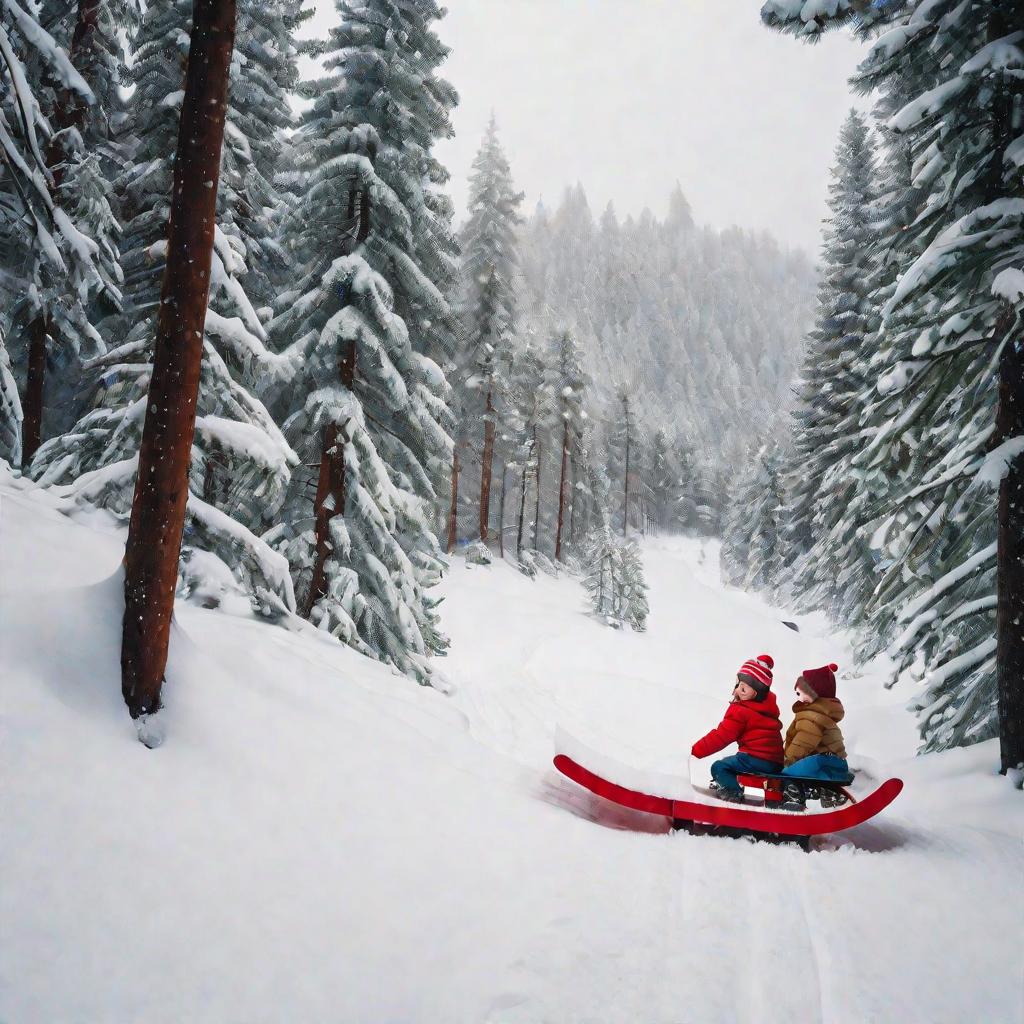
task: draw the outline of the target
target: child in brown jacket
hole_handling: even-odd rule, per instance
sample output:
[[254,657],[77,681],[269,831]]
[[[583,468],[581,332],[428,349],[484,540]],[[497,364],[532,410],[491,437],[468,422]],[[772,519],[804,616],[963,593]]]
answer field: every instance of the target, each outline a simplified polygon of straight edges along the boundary
[[[806,798],[805,786],[796,779],[818,779],[836,782],[845,781],[850,777],[843,737],[839,725],[845,714],[843,706],[836,696],[835,663],[820,668],[805,670],[796,681],[795,690],[797,699],[793,706],[795,716],[786,733],[785,740],[783,776],[794,776],[794,781],[784,783],[782,809],[804,811]],[[826,788],[822,793],[822,807],[836,806],[845,801],[842,795]]]

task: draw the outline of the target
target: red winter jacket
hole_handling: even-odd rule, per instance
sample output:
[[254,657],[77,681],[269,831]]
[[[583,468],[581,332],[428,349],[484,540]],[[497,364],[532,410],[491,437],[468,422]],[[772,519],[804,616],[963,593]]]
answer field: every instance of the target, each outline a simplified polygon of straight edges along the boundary
[[782,763],[784,758],[779,709],[774,694],[770,691],[763,701],[735,701],[730,703],[722,722],[694,744],[691,753],[699,759],[717,753],[734,742],[738,744],[740,752],[756,758]]

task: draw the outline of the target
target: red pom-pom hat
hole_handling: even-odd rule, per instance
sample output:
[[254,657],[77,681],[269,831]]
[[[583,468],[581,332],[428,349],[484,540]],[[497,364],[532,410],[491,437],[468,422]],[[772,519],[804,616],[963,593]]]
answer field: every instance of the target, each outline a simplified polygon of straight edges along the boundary
[[772,672],[774,665],[774,660],[769,654],[762,654],[743,663],[737,674],[742,681],[747,683],[754,688],[759,698],[763,698],[768,692],[773,680]]
[[838,665],[831,663],[823,667],[812,669],[806,669],[801,673],[805,684],[801,687],[811,696],[817,698],[836,698],[836,684],[835,673],[838,669]]

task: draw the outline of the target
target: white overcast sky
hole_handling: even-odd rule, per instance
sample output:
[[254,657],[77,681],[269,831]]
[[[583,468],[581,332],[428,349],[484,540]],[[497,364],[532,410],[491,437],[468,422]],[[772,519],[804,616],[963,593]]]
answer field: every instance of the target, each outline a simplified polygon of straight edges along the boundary
[[[596,217],[610,199],[622,217],[649,207],[660,216],[678,179],[699,223],[768,229],[782,241],[816,252],[837,131],[848,108],[866,103],[852,96],[845,82],[864,50],[844,33],[832,33],[814,47],[769,31],[759,24],[759,0],[448,0],[448,13],[438,30],[453,52],[443,70],[462,98],[453,118],[457,137],[439,145],[436,152],[452,174],[451,190],[461,218],[470,166],[492,108],[519,188],[526,193],[526,211],[542,196],[548,206],[556,205],[566,185],[583,183]],[[316,34],[321,34],[336,16],[332,0],[317,0]]]

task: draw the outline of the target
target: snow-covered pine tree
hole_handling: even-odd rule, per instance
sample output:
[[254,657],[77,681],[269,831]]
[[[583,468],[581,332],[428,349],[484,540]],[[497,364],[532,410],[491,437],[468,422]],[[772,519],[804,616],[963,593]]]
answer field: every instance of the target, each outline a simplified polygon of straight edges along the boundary
[[[554,398],[550,390],[550,373],[542,351],[527,338],[516,353],[513,374],[516,409],[517,442],[515,462],[519,468],[519,498],[516,553],[518,559],[522,562],[524,546],[532,536],[536,538],[538,530],[536,511],[540,503],[539,483],[544,441],[554,405]],[[531,486],[533,490],[533,504],[528,508]],[[533,513],[532,521],[528,517],[532,507]]]
[[[669,518],[672,528],[688,532],[703,532],[704,520],[710,521],[715,514],[712,508],[712,495],[706,492],[700,465],[688,440],[678,439],[671,454],[670,466],[676,473],[675,487],[672,506],[668,511]],[[722,505],[719,499],[715,506]]]
[[639,548],[635,541],[629,540],[621,546],[622,600],[622,613],[624,621],[635,631],[640,632],[645,630],[649,607],[643,564]]
[[557,517],[554,556],[557,562],[562,558],[564,532],[567,528],[566,515],[570,484],[576,458],[587,420],[584,404],[589,381],[583,369],[580,353],[573,332],[563,329],[554,340],[549,380],[550,393],[553,397],[556,422],[559,426],[560,458],[557,499]]
[[778,446],[766,446],[757,457],[755,474],[745,497],[743,512],[744,526],[749,539],[746,572],[742,583],[746,589],[773,592],[778,591],[785,542],[782,537],[782,523],[785,499],[780,478],[784,457]]
[[307,90],[314,99],[298,134],[298,165],[309,176],[298,207],[289,221],[289,245],[302,264],[302,274],[274,324],[274,332],[303,357],[289,389],[295,406],[286,428],[318,475],[295,474],[280,538],[296,571],[303,613],[323,629],[427,684],[435,680],[428,656],[445,648],[430,590],[443,566],[433,529],[434,481],[447,472],[451,455],[445,376],[429,354],[452,319],[442,288],[447,286],[449,209],[436,192],[447,176],[430,152],[436,140],[451,134],[449,114],[457,96],[437,72],[447,53],[434,31],[443,10],[432,0],[338,0],[339,24],[331,30],[326,48],[325,75]]
[[644,631],[649,610],[641,556],[635,542],[616,536],[607,521],[593,535],[587,552],[584,586],[590,596],[593,612],[604,622],[616,629],[627,623],[636,631]]
[[621,382],[616,388],[614,401],[608,413],[607,433],[608,474],[612,487],[611,495],[613,523],[623,536],[627,535],[630,525],[640,525],[634,521],[639,477],[638,453],[640,435],[633,389]]
[[675,512],[680,490],[680,470],[675,461],[674,446],[665,429],[660,427],[654,434],[651,444],[648,487],[651,495],[653,520],[659,531],[667,531],[677,528]]
[[723,582],[732,587],[742,587],[747,577],[750,563],[750,533],[748,521],[749,509],[755,497],[755,485],[760,466],[759,461],[750,461],[736,476],[731,486],[722,531],[722,543],[720,551],[720,572]]
[[[245,288],[249,261],[258,260],[273,242],[266,218],[274,203],[266,197],[288,112],[287,90],[294,79],[296,54],[289,38],[295,0],[239,0],[237,36],[241,45],[234,56],[217,207],[218,211],[191,468],[185,546],[209,550],[236,569],[259,611],[276,612],[294,605],[286,562],[258,537],[270,524],[266,515],[278,505],[296,457],[257,394],[257,387],[284,364],[267,348],[264,324]],[[131,159],[119,183],[127,218],[122,247],[126,275],[124,312],[103,323],[105,333],[124,342],[83,365],[93,380],[90,407],[73,428],[43,445],[33,462],[33,472],[43,483],[73,483],[76,498],[126,516],[130,508],[153,356],[153,344],[166,251],[175,146],[192,9],[191,0],[149,6],[134,42]]]
[[516,326],[517,226],[522,222],[517,210],[524,195],[515,191],[510,166],[498,139],[496,119],[492,116],[470,173],[468,217],[461,233],[463,294],[462,303],[462,349],[456,356],[458,386],[453,399],[461,417],[460,434],[472,425],[484,424],[480,462],[479,537],[484,544],[490,539],[491,499],[495,438],[501,421],[508,416],[511,365]]
[[[915,156],[914,185],[922,191],[923,209],[907,229],[919,257],[902,275],[884,310],[887,339],[876,400],[865,414],[875,433],[860,465],[898,467],[907,487],[875,539],[884,561],[871,627],[884,637],[902,626],[891,649],[898,666],[923,680],[918,706],[925,749],[940,749],[1000,735],[1003,770],[1024,762],[1024,649],[1018,627],[1024,612],[1024,582],[1020,549],[1024,455],[1022,403],[1024,365],[1019,338],[1024,302],[1024,201],[1021,195],[1024,151],[1018,138],[1024,64],[1024,9],[1012,0],[857,5],[856,30],[866,36],[882,33],[858,71],[857,83],[891,96],[896,109],[887,126],[908,141]],[[762,10],[766,22],[805,36],[854,17],[851,3],[801,19],[801,5],[772,0]],[[907,440],[913,454],[902,466],[893,447]]]
[[[910,229],[922,207],[921,192],[913,184],[913,151],[906,138],[887,129],[888,120],[906,100],[902,95],[883,92],[874,110],[876,134],[880,140],[880,166],[878,176],[878,192],[872,218],[876,238],[873,243],[872,332],[865,342],[868,366],[858,410],[856,441],[858,449],[869,443],[875,430],[864,410],[873,400],[874,372],[884,361],[891,337],[891,325],[885,323],[881,313],[897,287],[900,278],[921,253],[914,248],[920,241]],[[856,482],[845,517],[837,524],[831,537],[823,540],[840,552],[835,559],[840,566],[834,608],[843,622],[863,623],[875,584],[876,554],[869,542],[879,519],[893,498],[903,492],[899,479],[908,462],[909,446],[900,442],[891,449],[891,460],[868,468],[856,457],[849,468]]]
[[875,161],[874,146],[865,117],[852,109],[840,131],[830,188],[829,215],[825,223],[821,274],[814,328],[809,334],[800,378],[788,477],[788,518],[785,530],[785,563],[798,561],[796,591],[808,605],[833,609],[841,566],[836,561],[849,550],[836,547],[833,531],[846,517],[857,487],[850,466],[860,449],[858,423],[870,352],[866,351],[873,324],[874,257]]
[[605,522],[591,535],[586,554],[586,567],[583,583],[590,597],[592,610],[605,623],[616,628],[622,623],[618,615],[617,590],[615,583],[618,567],[619,543],[612,531],[609,523]]
[[125,10],[125,0],[110,4],[81,0],[73,7],[53,2],[24,6],[15,0],[2,0],[0,7],[0,167],[0,297],[4,298],[1,315],[12,329],[7,343],[26,353],[23,432],[18,441],[20,459],[27,464],[41,443],[48,353],[56,343],[64,358],[102,351],[103,344],[90,318],[89,304],[98,293],[106,294],[113,305],[119,303],[119,271],[114,237],[117,225],[109,204],[106,155],[101,144],[110,137],[107,113],[118,64],[115,17]]

